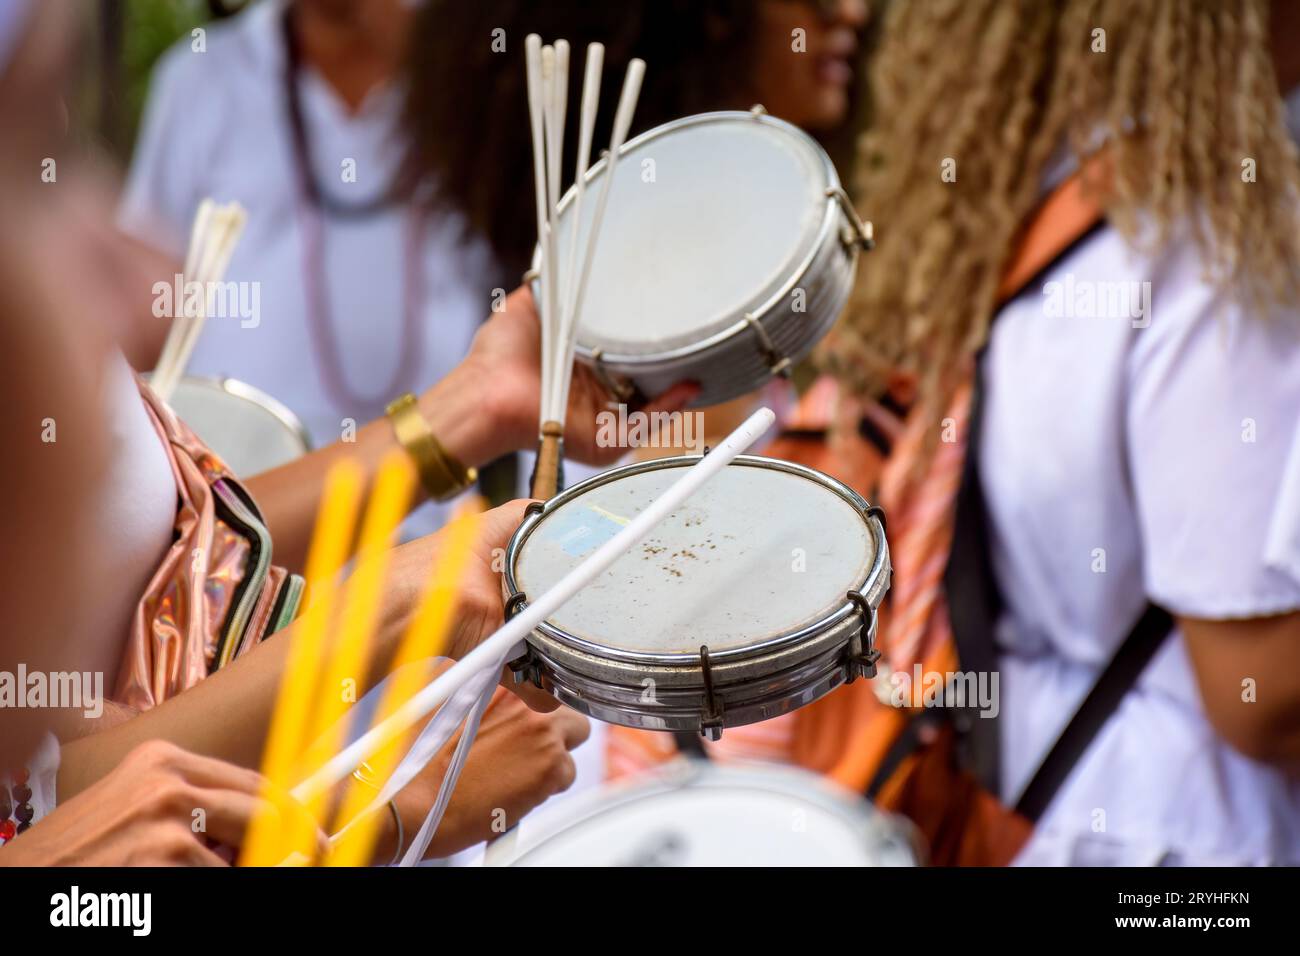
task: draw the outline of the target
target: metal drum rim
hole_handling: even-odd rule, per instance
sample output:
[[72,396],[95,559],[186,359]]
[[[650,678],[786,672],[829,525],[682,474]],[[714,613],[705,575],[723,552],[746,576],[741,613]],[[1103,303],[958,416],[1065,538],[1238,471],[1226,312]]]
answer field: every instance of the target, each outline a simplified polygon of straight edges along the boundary
[[[813,481],[838,495],[855,509],[866,523],[876,549],[864,580],[855,589],[873,609],[878,609],[889,582],[890,561],[884,527],[879,517],[870,513],[870,504],[849,486],[815,469],[784,460],[753,455],[739,455],[729,466],[754,467],[781,471]],[[549,514],[588,491],[625,477],[668,468],[687,467],[698,462],[702,456],[688,455],[654,459],[607,470],[575,484],[531,511],[512,535],[505,552],[503,588],[509,601],[521,594],[515,571],[520,551],[535,528]],[[698,651],[667,654],[630,651],[588,641],[543,621],[535,631],[563,646],[590,655],[636,665],[697,669],[701,660]],[[710,652],[710,662],[732,662],[757,658],[799,643],[839,625],[858,612],[856,605],[846,598],[843,604],[821,618],[799,629],[779,634],[760,643]],[[545,657],[545,648],[538,648],[531,633],[526,641]]]
[[484,862],[489,866],[514,866],[593,819],[657,797],[695,790],[741,791],[789,797],[827,812],[857,834],[864,847],[873,849],[896,842],[905,844],[918,866],[923,860],[915,829],[904,819],[877,809],[864,802],[854,800],[852,792],[808,771],[787,767],[720,766],[697,760],[675,761],[633,778],[627,778],[583,795],[581,800],[550,807],[536,821],[526,847],[517,847],[518,834],[500,839],[488,852]]
[[298,437],[308,452],[314,448],[309,431],[299,417],[283,403],[264,391],[241,380],[225,376],[209,376],[188,374],[181,377],[178,382],[178,387],[185,384],[198,384],[207,385],[227,394],[250,402],[265,411]]

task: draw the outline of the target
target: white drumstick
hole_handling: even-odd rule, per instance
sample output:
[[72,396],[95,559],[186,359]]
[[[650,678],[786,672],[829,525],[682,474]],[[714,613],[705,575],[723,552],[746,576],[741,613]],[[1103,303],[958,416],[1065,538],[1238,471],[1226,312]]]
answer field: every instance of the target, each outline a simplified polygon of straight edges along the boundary
[[572,362],[571,329],[574,322],[573,316],[579,255],[579,239],[582,228],[582,212],[591,145],[598,108],[603,66],[604,46],[598,42],[588,45],[582,98],[578,149],[575,174],[575,194],[571,214],[572,226],[567,258],[563,306],[560,317],[558,366],[552,373],[555,380],[553,391],[547,396],[554,420],[563,421],[567,403],[567,366]]
[[[560,273],[558,223],[558,205],[562,194],[561,179],[567,106],[570,45],[566,40],[560,39],[553,43],[554,62],[548,101],[550,121],[548,126],[547,157],[547,176],[548,190],[547,205],[551,268],[547,277],[551,307],[553,314],[550,326],[552,341],[547,352],[553,367],[561,347],[564,297],[560,284]],[[544,384],[540,397],[542,421],[564,421],[547,401],[554,387],[548,380],[554,376],[543,370],[542,377]]]
[[620,152],[630,128],[645,70],[645,62],[640,59],[633,59],[628,66],[614,124],[604,177],[588,237],[582,265],[573,295],[573,306],[568,329],[568,340],[560,346],[570,357],[564,368],[560,395],[566,403],[572,374],[572,355],[576,338],[577,318],[581,311],[585,289],[590,272],[600,230],[614,179]]
[[449,669],[410,698],[389,717],[353,742],[292,790],[295,798],[304,802],[346,778],[381,747],[432,712],[483,668],[495,668],[500,660],[567,601],[594,580],[646,536],[705,483],[766,432],[776,417],[769,408],[761,408],[639,513],[633,519],[545,593],[535,597],[526,607]]
[[562,132],[564,107],[559,95],[559,87],[568,85],[560,71],[562,54],[567,68],[567,42],[560,40],[552,47],[543,47],[543,76],[546,108],[544,129],[546,141],[546,230],[544,240],[543,268],[545,273],[542,289],[547,302],[548,320],[543,329],[543,350],[541,371],[540,420],[542,424],[553,420],[548,398],[553,388],[551,381],[560,345],[560,295],[558,287],[558,239],[556,235],[556,207],[559,198],[560,170],[563,148]]
[[236,203],[215,207],[209,200],[201,209],[194,228],[195,241],[187,258],[185,283],[197,282],[203,295],[198,313],[192,316],[184,308],[178,308],[173,324],[174,337],[169,335],[168,344],[151,380],[151,386],[163,401],[168,401],[184,372],[201,333],[208,311],[208,293],[213,284],[222,280],[246,220],[246,212]]
[[543,114],[543,198],[544,226],[538,237],[543,251],[540,274],[540,291],[546,309],[542,329],[541,394],[539,398],[539,423],[543,425],[549,420],[546,398],[550,373],[556,348],[556,327],[559,321],[556,289],[557,277],[553,214],[553,160],[555,120],[554,109],[554,48],[550,44],[542,47],[542,76],[541,99]]
[[[546,243],[547,221],[547,199],[548,191],[546,179],[544,85],[542,75],[542,44],[538,34],[529,34],[525,41],[528,101],[533,150],[534,184],[538,242],[543,254],[538,277],[540,289],[536,304],[542,329],[543,351],[543,375],[546,367],[548,329],[550,318],[546,293],[547,282],[545,276],[548,248]],[[542,417],[539,421],[544,419],[545,408],[542,408]]]
[[246,220],[246,213],[236,202],[216,208],[209,219],[202,249],[198,255],[193,277],[203,291],[202,305],[197,315],[186,315],[182,336],[166,375],[160,384],[159,394],[164,400],[168,400],[187,367],[206,320],[209,306],[208,295],[213,283],[219,283],[223,279]]
[[[205,198],[199,205],[193,220],[184,264],[182,268],[182,283],[186,282],[194,275],[202,244],[215,204],[211,198]],[[183,311],[184,289],[182,284],[180,301],[173,304],[173,315],[164,344],[154,368],[154,381],[162,375],[168,374],[183,335],[185,324]]]
[[185,306],[188,299],[184,289],[191,282],[198,282],[205,296],[199,307],[200,314],[206,309],[206,278],[211,269],[211,260],[217,241],[216,236],[225,234],[226,207],[217,206],[209,198],[201,205],[193,226],[191,245],[187,255],[183,275],[184,285],[182,299],[174,305],[175,318],[165,347],[152,379],[152,388],[165,400],[169,400],[188,356],[185,345],[191,336],[195,318]]
[[218,212],[211,235],[210,251],[197,271],[197,275],[204,291],[203,306],[198,315],[187,317],[188,323],[172,368],[169,382],[165,386],[167,393],[164,397],[166,401],[184,373],[202,332],[211,306],[209,295],[213,283],[218,283],[223,280],[236,245],[246,223],[246,214],[238,204],[232,204]]

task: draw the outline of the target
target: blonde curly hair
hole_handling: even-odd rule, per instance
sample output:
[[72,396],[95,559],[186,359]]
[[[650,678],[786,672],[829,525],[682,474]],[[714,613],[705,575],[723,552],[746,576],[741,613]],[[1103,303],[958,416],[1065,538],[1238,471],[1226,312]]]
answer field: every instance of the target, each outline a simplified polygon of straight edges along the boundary
[[[865,259],[846,313],[817,355],[855,394],[877,394],[893,372],[916,374],[923,398],[940,405],[988,334],[999,276],[1022,225],[1040,198],[1044,172],[1064,148],[1082,160],[1104,140],[1110,171],[1104,192],[1090,184],[1112,223],[1131,243],[1158,249],[1179,225],[1189,223],[1211,280],[1256,305],[1300,303],[1300,161],[1288,133],[1268,47],[1268,0],[894,0],[872,66],[873,124],[860,144],[855,186],[861,211],[875,222],[878,245]],[[945,160],[955,161],[955,182],[940,177]]]

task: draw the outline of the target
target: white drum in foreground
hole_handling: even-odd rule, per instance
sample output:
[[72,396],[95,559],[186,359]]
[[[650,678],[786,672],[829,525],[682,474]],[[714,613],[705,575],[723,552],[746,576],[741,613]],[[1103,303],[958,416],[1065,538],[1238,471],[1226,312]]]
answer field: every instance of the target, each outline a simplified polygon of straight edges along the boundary
[[309,434],[296,416],[282,404],[262,391],[235,379],[186,376],[179,381],[169,404],[178,417],[223,460],[235,475],[246,478],[294,460],[312,449]]
[[487,848],[486,865],[545,866],[918,866],[918,855],[909,825],[874,809],[864,800],[834,788],[815,775],[789,769],[719,766],[682,760],[628,782],[589,792],[541,809]]
[[[531,680],[574,708],[605,721],[646,729],[699,732],[716,739],[724,728],[768,719],[803,706],[858,675],[874,676],[877,610],[889,585],[890,567],[882,515],[848,487],[812,469],[779,460],[741,455],[529,636],[525,655],[510,664],[519,680]],[[698,457],[686,456],[638,463],[599,474],[530,509],[507,549],[504,583],[508,614],[517,612],[532,594],[544,593],[674,482]]]
[[[636,391],[650,397],[685,379],[704,386],[694,405],[709,406],[752,391],[806,356],[838,317],[852,286],[858,251],[870,247],[870,227],[858,219],[829,158],[810,135],[756,108],[749,112],[720,112],[687,117],[647,131],[622,147],[576,330],[577,352],[624,399]],[[557,248],[568,250],[573,227],[573,189],[560,204]],[[588,172],[588,195],[601,187],[607,164],[602,160]],[[597,202],[583,204],[583,230],[589,229]]]

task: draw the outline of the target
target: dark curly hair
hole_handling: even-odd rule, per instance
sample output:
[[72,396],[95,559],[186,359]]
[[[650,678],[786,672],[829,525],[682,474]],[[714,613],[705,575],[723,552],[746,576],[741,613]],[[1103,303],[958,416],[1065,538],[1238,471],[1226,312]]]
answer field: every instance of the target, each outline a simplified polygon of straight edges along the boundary
[[526,266],[535,238],[532,167],[523,49],[525,35],[535,31],[545,39],[564,38],[570,41],[574,63],[569,85],[569,117],[566,129],[565,179],[571,174],[575,158],[582,64],[588,42],[602,42],[606,48],[600,106],[593,143],[596,154],[607,141],[626,65],[635,56],[648,63],[631,135],[687,114],[746,106],[758,0],[621,0],[614,2],[499,0],[431,0],[418,16],[412,38],[405,121],[409,142],[405,174],[408,184],[430,180],[437,184],[432,203],[462,213],[471,229],[487,239],[504,271],[503,282],[517,281]]

